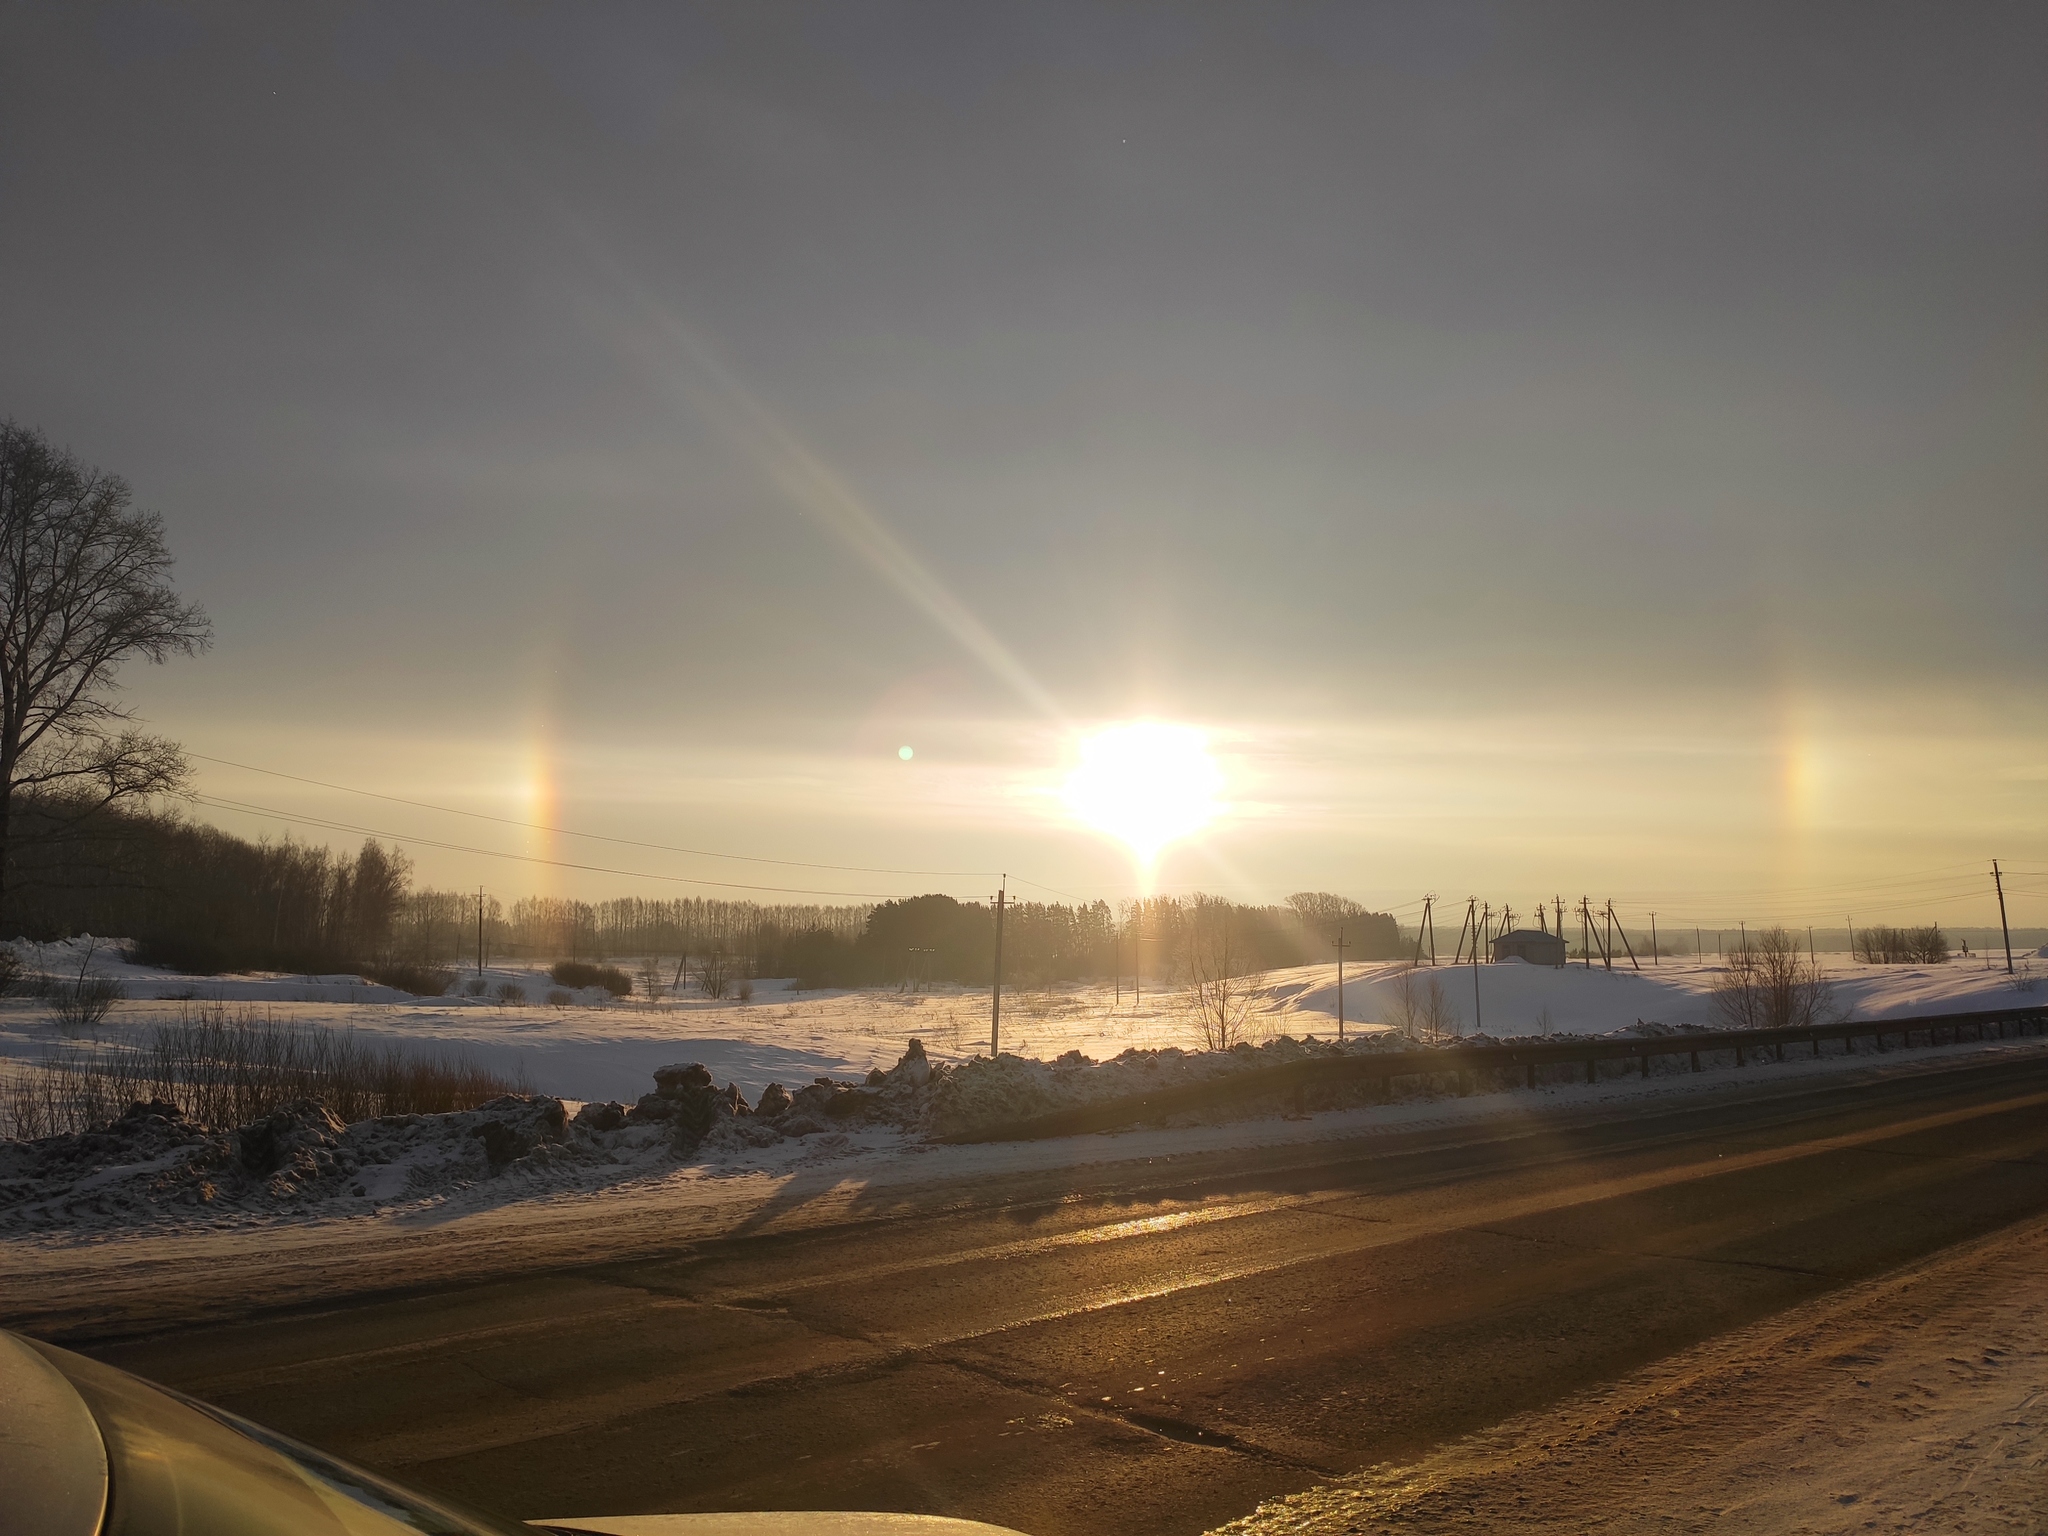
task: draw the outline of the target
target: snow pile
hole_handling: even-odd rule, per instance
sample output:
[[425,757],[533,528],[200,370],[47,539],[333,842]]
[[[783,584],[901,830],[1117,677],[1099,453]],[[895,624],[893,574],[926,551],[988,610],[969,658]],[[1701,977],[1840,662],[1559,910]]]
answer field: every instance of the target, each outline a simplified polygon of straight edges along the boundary
[[[932,1063],[921,1040],[913,1039],[895,1066],[850,1083],[823,1076],[793,1091],[771,1082],[752,1106],[734,1083],[718,1090],[703,1063],[665,1067],[656,1072],[656,1088],[629,1109],[615,1102],[585,1106],[575,1122],[594,1131],[617,1124],[665,1126],[674,1153],[717,1155],[857,1126],[880,1127],[936,1139],[981,1132],[1056,1112],[1213,1082],[1298,1061],[1351,1056],[1414,1045],[1407,1038],[1382,1034],[1342,1044],[1284,1037],[1220,1052],[1128,1049],[1107,1062],[1095,1062],[1075,1049],[1050,1062],[1010,1055],[951,1064]],[[1232,1114],[1261,1113],[1271,1107],[1239,1107]]]
[[385,1116],[345,1126],[320,1103],[300,1100],[242,1128],[220,1129],[191,1124],[175,1103],[138,1103],[106,1128],[26,1142],[0,1141],[0,1232],[92,1224],[101,1219],[224,1213],[299,1214],[340,1204],[369,1210],[396,1200],[429,1200],[492,1178],[510,1178],[520,1185],[548,1185],[566,1164],[615,1161],[628,1137],[571,1134],[560,1100],[506,1096],[476,1109],[445,1114]]

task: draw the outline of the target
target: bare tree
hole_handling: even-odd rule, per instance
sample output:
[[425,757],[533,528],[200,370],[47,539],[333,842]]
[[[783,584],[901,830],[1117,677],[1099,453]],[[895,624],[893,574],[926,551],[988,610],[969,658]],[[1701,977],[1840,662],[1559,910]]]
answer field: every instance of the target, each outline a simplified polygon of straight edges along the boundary
[[[121,478],[89,466],[12,420],[0,423],[0,904],[8,897],[10,866],[25,841],[62,837],[108,805],[179,791],[188,781],[189,767],[178,745],[140,731],[117,699],[116,675],[123,663],[138,656],[154,663],[204,649],[212,637],[209,622],[198,606],[181,601],[169,583],[171,560],[157,515],[133,510],[131,490]],[[44,811],[32,833],[19,828],[13,812],[25,797]]]
[[1425,975],[1410,965],[1399,971],[1394,978],[1392,1000],[1383,1008],[1382,1021],[1413,1039],[1427,1043],[1435,1043],[1461,1032],[1461,1019],[1440,978],[1433,974]]
[[1420,1015],[1421,1037],[1432,1043],[1462,1035],[1462,1019],[1455,1005],[1450,999],[1441,978],[1432,973],[1423,982]]
[[1725,970],[1714,986],[1711,1003],[1723,1026],[1734,1029],[1801,1027],[1834,1023],[1845,1014],[1835,1001],[1833,986],[1791,933],[1778,926],[1750,935],[1742,946],[1729,954]]
[[1236,942],[1228,903],[1197,897],[1186,932],[1185,955],[1188,979],[1184,1005],[1192,1015],[1206,1050],[1229,1050],[1250,1039],[1254,1004],[1264,991],[1264,973],[1246,968],[1242,947]]
[[699,975],[700,989],[705,997],[716,1000],[724,999],[733,975],[733,960],[722,941],[715,939],[708,942],[699,959]]

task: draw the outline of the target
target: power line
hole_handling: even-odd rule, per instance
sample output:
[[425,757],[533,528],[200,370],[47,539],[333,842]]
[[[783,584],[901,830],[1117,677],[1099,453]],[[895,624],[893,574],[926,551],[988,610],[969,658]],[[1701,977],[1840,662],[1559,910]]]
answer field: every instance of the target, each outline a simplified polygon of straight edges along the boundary
[[193,796],[198,803],[227,810],[270,817],[289,824],[298,824],[444,850],[578,871],[674,883],[777,894],[795,894],[841,898],[885,900],[897,899],[896,893],[819,890],[738,883],[620,869],[464,845],[441,840],[403,834],[203,795]]
[[837,865],[717,852],[655,843],[556,827],[410,799],[191,752],[186,755],[203,761],[325,789],[367,797],[444,814],[461,816],[529,830],[669,853],[807,869],[949,878],[987,878],[999,873],[987,871],[948,871]]

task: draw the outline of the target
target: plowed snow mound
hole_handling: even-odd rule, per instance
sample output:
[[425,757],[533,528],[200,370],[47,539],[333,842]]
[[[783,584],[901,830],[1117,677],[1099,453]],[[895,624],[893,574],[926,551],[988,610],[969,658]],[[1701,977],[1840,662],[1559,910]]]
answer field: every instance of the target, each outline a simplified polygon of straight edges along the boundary
[[495,1177],[543,1187],[573,1164],[617,1160],[613,1147],[631,1133],[605,1138],[570,1133],[559,1099],[506,1097],[472,1110],[445,1114],[388,1116],[344,1126],[320,1104],[303,1100],[242,1128],[222,1129],[190,1124],[175,1104],[140,1103],[104,1129],[25,1142],[0,1142],[0,1233],[213,1213],[328,1214],[352,1204],[366,1211],[390,1202],[426,1200]]

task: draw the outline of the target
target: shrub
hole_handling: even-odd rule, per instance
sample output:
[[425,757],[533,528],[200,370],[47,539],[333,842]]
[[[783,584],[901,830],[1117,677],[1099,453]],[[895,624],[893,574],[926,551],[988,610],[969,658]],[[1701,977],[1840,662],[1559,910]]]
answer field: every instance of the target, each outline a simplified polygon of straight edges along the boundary
[[546,995],[546,1003],[559,1008],[571,1005],[574,1000],[573,995],[570,991],[558,987],[550,989]]
[[495,991],[495,995],[500,1004],[513,1005],[525,1004],[527,994],[523,985],[510,981],[500,982]]
[[632,995],[633,982],[622,969],[586,962],[569,960],[556,962],[550,969],[550,976],[558,985],[568,988],[602,987],[616,997],[623,998]]
[[1904,928],[1882,925],[1872,925],[1857,932],[1854,952],[1858,959],[1871,964],[1942,964],[1950,960],[1950,949],[1945,933],[1938,925]]
[[438,997],[446,994],[453,980],[449,971],[423,964],[403,961],[390,961],[363,968],[365,979],[420,997]]
[[1750,935],[1743,946],[1729,954],[1725,971],[1713,989],[1712,1004],[1719,1022],[1731,1029],[1803,1027],[1833,1023],[1845,1014],[1836,1005],[1832,986],[1792,934],[1778,926]]
[[737,984],[735,992],[738,1001],[744,1004],[752,1001],[754,994],[754,988],[752,980],[743,978]]
[[504,1077],[457,1053],[421,1052],[394,1042],[371,1044],[351,1032],[283,1024],[248,1007],[234,1014],[216,1005],[154,1024],[138,1047],[96,1050],[68,1047],[13,1078],[0,1105],[0,1135],[24,1139],[87,1130],[110,1123],[135,1102],[174,1102],[194,1122],[220,1126],[244,1125],[299,1099],[317,1099],[348,1123],[384,1114],[439,1113],[476,1107],[499,1097],[530,1092],[523,1079]]
[[109,977],[82,976],[74,980],[54,982],[49,992],[53,1014],[60,1028],[67,1033],[77,1033],[96,1026],[104,1020],[113,1002],[125,996],[121,984]]
[[481,976],[474,976],[465,981],[462,989],[465,995],[472,997],[483,997],[487,990],[487,981]]

